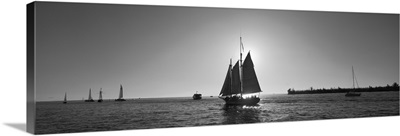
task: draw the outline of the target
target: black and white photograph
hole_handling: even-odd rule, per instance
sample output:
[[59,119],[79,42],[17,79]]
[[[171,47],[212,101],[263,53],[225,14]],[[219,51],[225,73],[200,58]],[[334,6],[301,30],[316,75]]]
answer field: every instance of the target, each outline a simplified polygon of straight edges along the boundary
[[[399,116],[399,13],[383,13],[320,11],[218,7],[131,4],[34,1],[26,4],[26,73],[26,131],[33,134],[48,134],[134,130],[171,129],[193,127],[211,127],[259,124],[278,124],[282,123]],[[219,131],[227,135],[235,135],[239,128],[231,129],[225,127]],[[203,135],[213,135],[213,132],[192,132]],[[363,131],[361,127],[351,131]],[[268,134],[261,131],[257,134]]]

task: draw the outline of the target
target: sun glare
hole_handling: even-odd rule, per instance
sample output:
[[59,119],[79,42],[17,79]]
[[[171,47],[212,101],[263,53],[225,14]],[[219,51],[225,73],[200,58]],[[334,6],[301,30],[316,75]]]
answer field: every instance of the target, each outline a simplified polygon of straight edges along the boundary
[[252,97],[258,97],[259,93],[254,93],[250,94],[245,94],[241,96],[244,98],[244,99]]

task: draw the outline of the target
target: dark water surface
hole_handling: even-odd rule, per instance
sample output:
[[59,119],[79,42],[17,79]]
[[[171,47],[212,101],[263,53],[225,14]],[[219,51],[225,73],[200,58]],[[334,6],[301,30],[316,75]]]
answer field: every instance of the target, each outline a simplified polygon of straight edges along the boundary
[[123,102],[105,101],[101,103],[95,102],[90,103],[79,101],[72,101],[67,104],[62,104],[62,102],[37,102],[37,107],[36,130],[38,134],[76,132],[113,130],[136,129],[175,127],[209,125],[234,124],[265,122],[298,121],[303,120],[333,119],[363,117],[388,116],[399,115],[399,92],[371,92],[367,93],[362,93],[361,97],[345,97],[343,93],[331,94],[313,94],[291,95],[282,94],[276,95],[264,95],[258,106],[226,106],[223,100],[216,98],[205,97],[201,100],[193,100],[189,97],[185,98],[159,98],[139,99]]

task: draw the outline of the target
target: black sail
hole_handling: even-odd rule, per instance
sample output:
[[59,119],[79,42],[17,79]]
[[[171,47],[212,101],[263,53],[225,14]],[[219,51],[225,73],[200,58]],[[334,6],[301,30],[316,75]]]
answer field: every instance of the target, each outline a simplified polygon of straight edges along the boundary
[[249,52],[246,57],[246,58],[243,63],[242,68],[243,75],[242,76],[243,93],[246,94],[252,93],[256,93],[261,92],[261,90],[256,74],[254,69],[254,65]]
[[102,89],[101,87],[99,94],[99,100],[102,100]]
[[67,102],[67,94],[65,92],[64,102]]
[[88,100],[92,100],[91,92],[91,88],[90,87],[89,93]]
[[120,86],[120,91],[118,99],[123,99],[123,88],[121,84]]
[[225,96],[227,95],[231,95],[231,67],[233,66],[229,65],[227,73],[223,86],[219,95]]
[[241,92],[240,76],[239,71],[239,62],[238,60],[232,69],[232,85],[231,94],[240,94]]

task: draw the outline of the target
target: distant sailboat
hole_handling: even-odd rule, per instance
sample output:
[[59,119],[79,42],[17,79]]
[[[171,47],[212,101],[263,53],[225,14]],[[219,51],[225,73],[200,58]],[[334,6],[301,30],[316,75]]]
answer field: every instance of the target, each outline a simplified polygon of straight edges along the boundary
[[348,92],[347,92],[345,96],[348,97],[354,97],[359,96],[362,94],[358,92],[355,92],[356,88],[355,90],[355,83],[356,83],[358,88],[359,88],[357,80],[355,76],[354,69],[352,66],[352,70],[353,82],[353,90]]
[[115,99],[115,101],[125,101],[127,100],[123,99],[123,88],[121,84],[120,86],[120,91],[118,99]]
[[238,60],[232,68],[232,59],[230,62],[226,76],[225,80],[220,93],[218,97],[222,99],[229,105],[253,105],[257,104],[260,100],[259,93],[262,92],[254,69],[254,65],[249,51],[243,63],[242,62],[242,49],[243,51],[242,37],[240,37],[240,60]]
[[89,93],[88,100],[85,100],[85,102],[94,102],[93,98],[92,100],[91,92],[91,88],[90,87]]
[[102,102],[103,101],[102,96],[102,88],[100,88],[99,97],[99,98],[98,102]]
[[65,92],[65,95],[63,103],[64,104],[68,103],[67,102],[67,94]]

